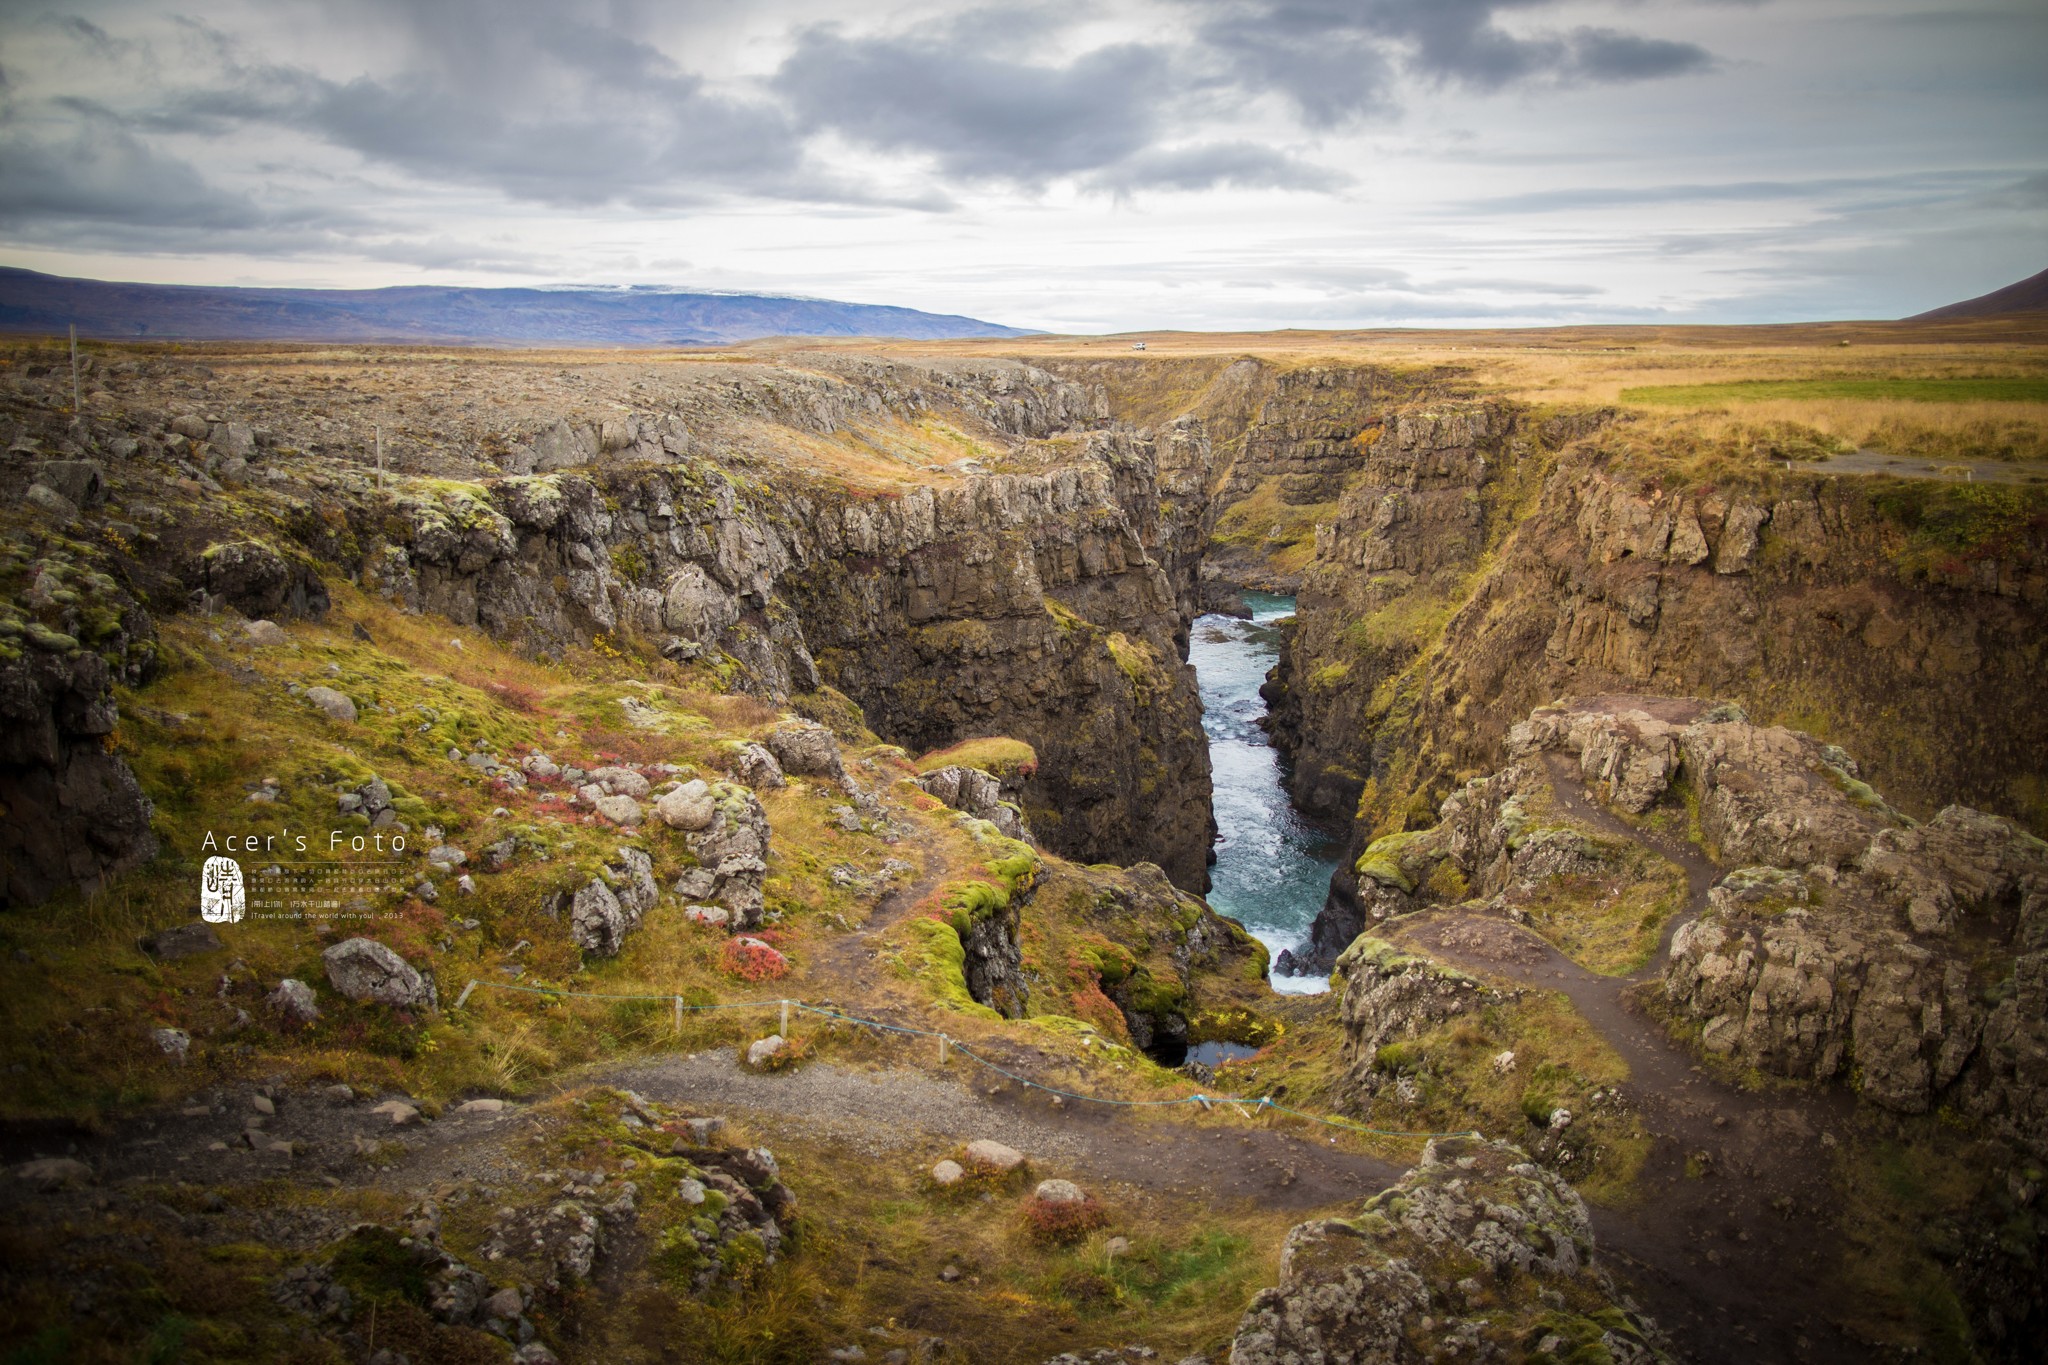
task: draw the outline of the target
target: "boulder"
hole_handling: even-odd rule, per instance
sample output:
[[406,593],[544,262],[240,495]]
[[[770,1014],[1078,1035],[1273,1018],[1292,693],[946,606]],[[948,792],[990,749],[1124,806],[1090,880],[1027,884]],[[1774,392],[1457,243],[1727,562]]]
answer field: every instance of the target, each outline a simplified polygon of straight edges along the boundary
[[630,827],[639,825],[644,817],[643,809],[634,798],[624,795],[612,795],[599,797],[594,803],[597,814],[618,825]]
[[790,720],[782,723],[767,736],[766,743],[784,773],[829,777],[842,782],[846,776],[836,737],[826,726],[807,720]]
[[31,483],[24,494],[24,501],[59,524],[67,524],[76,520],[79,515],[79,507],[64,496],[43,483]]
[[608,794],[642,798],[647,796],[651,789],[648,779],[634,769],[618,766],[607,766],[591,770],[587,775],[587,780],[601,787]]
[[432,1008],[438,1003],[434,983],[386,946],[371,939],[356,936],[326,949],[321,956],[331,985],[340,994],[353,1001],[377,1003],[396,1008]]
[[151,1039],[159,1050],[181,1063],[186,1060],[190,1045],[190,1035],[183,1030],[167,1027],[158,1027],[151,1031]]
[[1084,1203],[1088,1197],[1083,1189],[1073,1182],[1062,1179],[1049,1179],[1039,1182],[1034,1191],[1033,1198],[1038,1202],[1044,1204],[1063,1205]]
[[286,977],[266,998],[266,1003],[271,1010],[287,1023],[302,1026],[309,1025],[318,1020],[321,1014],[312,989],[305,982]]
[[965,1155],[966,1164],[975,1169],[998,1173],[1006,1173],[1015,1170],[1024,1164],[1026,1159],[1023,1153],[1002,1143],[987,1139],[977,1139],[967,1144]]
[[144,936],[140,941],[141,950],[160,961],[177,961],[190,957],[221,950],[223,946],[213,926],[205,921],[194,922]]
[[941,1186],[951,1186],[959,1183],[965,1177],[965,1169],[957,1162],[950,1159],[944,1159],[935,1164],[931,1171],[931,1178]]
[[748,1065],[760,1068],[784,1051],[787,1045],[786,1041],[781,1035],[771,1035],[753,1043],[747,1048],[746,1057]]
[[324,686],[314,686],[305,690],[304,698],[323,711],[329,718],[342,723],[355,723],[358,717],[357,708],[350,698],[336,689]]
[[36,467],[35,481],[55,492],[79,508],[90,508],[104,501],[106,496],[105,469],[97,460],[58,460],[43,462]]
[[251,644],[260,647],[275,647],[290,644],[290,635],[274,622],[267,619],[258,619],[243,623],[245,639]]
[[659,798],[655,804],[656,815],[669,827],[686,831],[699,831],[708,827],[716,815],[716,806],[707,783],[700,779],[691,781]]
[[733,771],[735,776],[747,786],[757,789],[778,789],[786,786],[786,778],[782,767],[773,753],[759,744],[748,743],[737,746],[734,752]]

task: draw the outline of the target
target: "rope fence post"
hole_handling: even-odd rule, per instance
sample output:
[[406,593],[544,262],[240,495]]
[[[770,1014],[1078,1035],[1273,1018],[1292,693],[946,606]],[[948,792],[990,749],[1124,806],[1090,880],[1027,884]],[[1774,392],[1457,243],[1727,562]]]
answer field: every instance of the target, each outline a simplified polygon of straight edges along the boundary
[[938,1037],[939,1045],[939,1065],[948,1065],[948,1045],[950,1040],[944,1033],[940,1033]]
[[683,1030],[684,1001],[679,993],[673,1000],[673,1031],[679,1038]]
[[459,1009],[463,1007],[478,984],[477,979],[471,979],[459,995],[452,1008]]
[[790,1030],[790,1001],[785,997],[780,1002],[779,1036],[788,1038]]

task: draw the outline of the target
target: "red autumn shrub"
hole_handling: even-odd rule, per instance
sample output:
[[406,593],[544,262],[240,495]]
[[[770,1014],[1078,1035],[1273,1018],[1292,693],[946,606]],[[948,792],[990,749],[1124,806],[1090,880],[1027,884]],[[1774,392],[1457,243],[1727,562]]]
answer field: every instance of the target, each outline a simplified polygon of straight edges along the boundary
[[721,967],[726,973],[750,984],[755,984],[780,978],[788,974],[790,968],[787,958],[773,947],[757,938],[739,937],[726,941],[721,954]]
[[1031,1197],[1022,1204],[1023,1219],[1031,1236],[1040,1241],[1057,1245],[1073,1245],[1108,1222],[1108,1214],[1092,1194],[1079,1201],[1054,1202]]

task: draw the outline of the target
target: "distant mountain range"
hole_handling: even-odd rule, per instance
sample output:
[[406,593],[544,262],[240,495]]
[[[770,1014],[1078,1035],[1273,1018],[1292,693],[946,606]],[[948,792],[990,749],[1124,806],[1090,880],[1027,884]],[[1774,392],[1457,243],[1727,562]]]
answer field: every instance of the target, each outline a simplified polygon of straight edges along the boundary
[[1914,316],[1906,320],[1942,320],[2000,316],[2009,314],[2048,311],[2048,269],[2024,280],[1978,297],[1943,306]]
[[770,295],[695,293],[645,287],[606,289],[466,288],[419,286],[350,290],[181,286],[74,279],[0,266],[0,332],[61,333],[74,323],[82,336],[100,339],[257,340],[321,342],[437,342],[583,346],[723,345],[770,336],[866,336],[926,339],[1021,336],[1026,331],[962,316],[933,314],[912,309]]

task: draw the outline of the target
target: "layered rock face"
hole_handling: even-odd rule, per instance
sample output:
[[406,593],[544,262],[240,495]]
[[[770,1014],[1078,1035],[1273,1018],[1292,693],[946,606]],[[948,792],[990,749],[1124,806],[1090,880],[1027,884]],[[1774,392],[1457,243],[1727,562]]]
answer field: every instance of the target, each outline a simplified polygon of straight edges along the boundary
[[1854,736],[1872,778],[1909,809],[1928,814],[1954,800],[2042,822],[2037,755],[2048,747],[2048,718],[2026,703],[2048,610],[2048,536],[2035,494],[1814,476],[1753,461],[1718,485],[1628,444],[1624,426],[1597,429],[1598,414],[1536,430],[1511,410],[1472,405],[1400,418],[1319,540],[1301,592],[1301,623],[1272,692],[1277,738],[1295,757],[1297,796],[1312,809],[1345,810],[1368,790],[1379,822],[1422,819],[1455,779],[1499,765],[1511,722],[1550,697],[1613,691],[1737,697],[1756,715],[1808,717],[1830,736]]
[[155,855],[157,844],[150,828],[152,805],[109,742],[119,724],[113,689],[117,682],[139,683],[152,672],[156,655],[149,616],[123,589],[64,557],[49,559],[18,600],[0,607],[0,801],[0,905],[36,904],[67,886],[89,893]]
[[1242,1318],[1229,1351],[1231,1365],[1380,1365],[1447,1359],[1601,1359],[1635,1365],[1668,1360],[1657,1328],[1620,1297],[1598,1261],[1587,1206],[1570,1186],[1510,1145],[1473,1138],[1435,1139],[1405,1179],[1365,1203],[1356,1217],[1316,1220],[1292,1228],[1283,1247],[1278,1285],[1260,1292]]
[[[200,606],[283,617],[325,610],[324,576],[345,576],[408,609],[479,627],[545,655],[591,641],[637,635],[675,659],[714,661],[730,684],[778,702],[830,683],[854,699],[884,738],[920,749],[998,733],[1030,741],[1044,758],[1021,803],[1047,848],[1084,861],[1157,862],[1184,888],[1204,888],[1210,831],[1207,754],[1192,671],[1182,662],[1208,496],[1205,443],[1170,442],[1175,493],[1163,489],[1157,440],[1108,427],[1103,393],[1009,361],[916,364],[808,356],[801,366],[709,366],[603,390],[571,372],[495,412],[448,400],[409,416],[438,439],[393,438],[390,461],[452,477],[381,484],[358,463],[356,423],[250,396],[249,441],[212,440],[212,424],[140,411],[65,442],[184,462],[195,480],[237,493],[183,509],[134,552],[158,610]],[[65,884],[86,886],[147,856],[147,810],[120,760],[101,751],[113,719],[106,684],[69,636],[52,644],[65,666],[34,654],[10,692],[21,753],[3,755],[19,821],[11,897],[38,900]],[[976,449],[979,457],[917,467],[872,452],[933,443]],[[57,812],[78,837],[34,830],[35,811]],[[142,495],[117,460],[107,478],[130,501]]]

